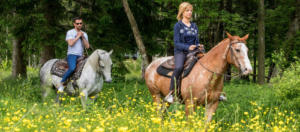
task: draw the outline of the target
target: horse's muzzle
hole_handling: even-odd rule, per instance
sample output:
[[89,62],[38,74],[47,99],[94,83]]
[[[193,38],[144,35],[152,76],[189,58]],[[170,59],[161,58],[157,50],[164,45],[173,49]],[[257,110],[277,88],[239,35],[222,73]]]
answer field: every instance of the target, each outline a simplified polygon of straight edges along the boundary
[[112,82],[111,78],[110,80],[105,80],[106,83],[111,83]]
[[252,72],[252,68],[246,68],[242,70],[242,74],[244,75],[248,75]]

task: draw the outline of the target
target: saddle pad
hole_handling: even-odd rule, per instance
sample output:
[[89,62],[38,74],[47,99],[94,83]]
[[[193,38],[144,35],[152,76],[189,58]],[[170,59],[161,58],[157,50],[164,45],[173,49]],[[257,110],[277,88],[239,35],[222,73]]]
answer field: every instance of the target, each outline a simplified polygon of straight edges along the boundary
[[[161,75],[166,77],[171,78],[172,74],[174,70],[175,69],[170,69],[165,67],[162,65],[160,65],[157,69],[157,73]],[[182,73],[183,74],[182,76],[183,78],[189,75],[190,72],[196,63],[199,59],[198,57],[193,57],[192,61],[185,67]],[[166,61],[168,61],[167,59]]]
[[[66,60],[62,59],[60,59],[56,61],[53,65],[51,69],[51,74],[61,77],[63,77],[63,76],[68,69],[68,65]],[[80,77],[84,66],[87,60],[87,58],[84,59],[79,61],[77,61],[76,68],[74,72],[71,76],[70,79],[72,80],[76,80]]]

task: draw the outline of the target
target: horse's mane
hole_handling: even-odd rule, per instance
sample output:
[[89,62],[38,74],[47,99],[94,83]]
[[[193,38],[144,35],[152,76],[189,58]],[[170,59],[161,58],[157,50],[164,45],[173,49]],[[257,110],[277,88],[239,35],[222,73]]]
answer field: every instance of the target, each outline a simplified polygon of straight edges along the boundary
[[209,52],[212,51],[216,50],[217,49],[221,46],[223,46],[228,40],[229,42],[229,38],[226,38],[220,42],[209,51]]
[[[227,46],[228,45],[230,40],[228,39],[230,38],[226,38],[220,42],[210,50],[208,51],[204,57],[215,57],[216,55],[222,53],[220,54],[225,54],[223,51],[225,49],[226,49],[225,52],[227,49],[226,50]],[[222,51],[220,51],[221,49]]]
[[84,67],[85,69],[87,65],[89,65],[96,71],[100,70],[99,69],[99,65],[98,62],[99,64],[99,59],[100,59],[99,55],[103,53],[106,53],[106,51],[99,49],[98,49],[94,51],[88,58],[85,66]]

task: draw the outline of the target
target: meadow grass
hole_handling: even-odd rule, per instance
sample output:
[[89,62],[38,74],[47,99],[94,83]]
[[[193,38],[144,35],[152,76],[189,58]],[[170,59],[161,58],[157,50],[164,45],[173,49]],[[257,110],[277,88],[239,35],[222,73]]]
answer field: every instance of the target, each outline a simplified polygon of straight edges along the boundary
[[63,102],[61,106],[57,105],[54,100],[55,96],[54,92],[43,102],[41,98],[41,91],[39,83],[38,70],[34,69],[29,69],[27,78],[23,78],[13,79],[9,77],[10,72],[5,71],[1,71],[0,82],[0,131],[78,131],[82,132],[87,131],[93,131],[97,132],[106,131],[204,131],[205,127],[209,131],[299,131],[299,113],[295,113],[294,109],[286,109],[280,101],[274,97],[274,92],[270,86],[266,85],[259,85],[242,81],[234,81],[225,84],[224,90],[228,98],[228,102],[221,102],[210,124],[205,124],[204,111],[204,107],[197,107],[197,111],[187,119],[184,115],[184,105],[176,103],[171,105],[169,109],[163,114],[156,110],[156,105],[152,103],[152,99],[148,90],[144,82],[140,80],[123,81],[115,82],[111,84],[105,84],[99,97],[95,103],[91,103],[88,107],[88,111],[84,111],[81,106],[79,97],[63,97]]

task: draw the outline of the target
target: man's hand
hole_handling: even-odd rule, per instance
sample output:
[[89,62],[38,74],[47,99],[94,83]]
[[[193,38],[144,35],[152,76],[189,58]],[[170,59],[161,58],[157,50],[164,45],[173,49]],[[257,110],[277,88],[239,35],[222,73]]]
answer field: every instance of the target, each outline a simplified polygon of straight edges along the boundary
[[194,50],[196,47],[196,45],[191,45],[189,48],[189,50]]
[[78,33],[77,31],[77,36],[75,37],[82,37],[83,36],[83,32],[79,31]]

